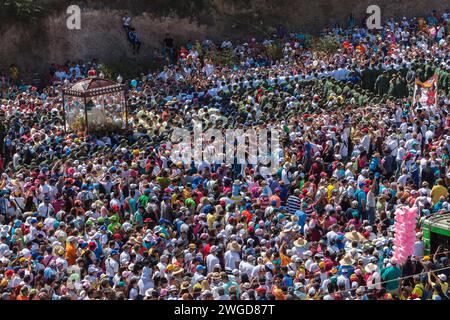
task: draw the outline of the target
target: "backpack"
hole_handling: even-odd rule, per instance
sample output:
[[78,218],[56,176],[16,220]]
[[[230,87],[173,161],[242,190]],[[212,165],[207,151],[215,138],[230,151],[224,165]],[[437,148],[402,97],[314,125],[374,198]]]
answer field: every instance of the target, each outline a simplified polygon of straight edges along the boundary
[[128,33],[128,38],[131,43],[133,43],[136,41],[136,37],[137,38],[135,33],[131,31]]

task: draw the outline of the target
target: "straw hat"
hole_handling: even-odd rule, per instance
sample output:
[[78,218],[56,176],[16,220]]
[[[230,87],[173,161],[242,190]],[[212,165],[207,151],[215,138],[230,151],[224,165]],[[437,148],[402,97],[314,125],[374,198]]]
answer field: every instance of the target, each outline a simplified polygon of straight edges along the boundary
[[345,238],[349,239],[351,241],[364,242],[368,241],[362,234],[356,231],[350,231],[352,232],[348,232],[345,234]]
[[142,236],[138,235],[140,236],[138,236],[133,240],[138,244],[142,244],[143,243]]
[[344,257],[345,258],[343,258],[339,261],[340,265],[345,266],[350,266],[354,264],[355,262],[355,261],[348,252]]
[[183,290],[189,289],[190,285],[189,281],[183,281],[181,284],[181,285],[180,289]]
[[184,270],[182,268],[176,267],[173,269],[172,275],[174,276],[181,275],[179,274],[183,273]]
[[291,223],[286,224],[283,228],[283,231],[286,232],[291,232],[293,227]]
[[220,205],[216,205],[215,208],[216,213],[220,214],[221,213],[224,211],[222,206]]
[[307,243],[307,241],[303,238],[298,238],[297,240],[293,242],[294,246],[298,247],[302,247],[306,245]]
[[373,263],[370,263],[365,266],[365,270],[367,273],[371,273],[375,272],[378,268],[378,266],[377,265]]
[[236,242],[238,241],[232,241],[229,246],[229,249],[233,251],[239,251],[241,250],[241,246]]
[[219,280],[221,279],[220,274],[219,272],[213,272],[212,275],[212,279],[215,280]]

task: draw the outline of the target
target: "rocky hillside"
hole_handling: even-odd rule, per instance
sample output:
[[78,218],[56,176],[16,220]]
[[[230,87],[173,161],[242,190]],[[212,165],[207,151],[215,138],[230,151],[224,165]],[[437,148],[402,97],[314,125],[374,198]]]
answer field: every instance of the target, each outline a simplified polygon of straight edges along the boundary
[[[46,70],[50,62],[63,62],[67,60],[81,58],[85,59],[96,58],[106,61],[128,61],[136,63],[149,61],[155,48],[160,47],[165,32],[170,32],[178,44],[190,38],[195,39],[207,37],[214,39],[230,38],[235,39],[245,39],[251,36],[259,37],[272,32],[278,24],[311,32],[319,30],[322,26],[345,21],[351,12],[361,20],[364,16],[368,5],[377,4],[382,8],[382,18],[428,14],[434,9],[443,10],[450,6],[448,1],[438,0],[288,0],[131,0],[124,1],[114,0],[89,0],[79,1],[57,0],[17,0],[39,5],[36,13],[22,12],[19,18],[15,18],[13,10],[0,10],[0,67],[4,67],[12,63],[18,64],[25,72]],[[140,57],[133,56],[121,24],[121,18],[126,11],[133,15],[133,21],[143,44]],[[66,26],[66,7],[71,4],[78,4],[81,8],[81,30],[68,30]]]

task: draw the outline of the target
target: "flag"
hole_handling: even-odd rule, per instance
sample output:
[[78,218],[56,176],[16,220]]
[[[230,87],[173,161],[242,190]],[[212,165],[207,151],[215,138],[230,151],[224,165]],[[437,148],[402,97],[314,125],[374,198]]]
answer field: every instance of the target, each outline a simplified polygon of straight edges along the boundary
[[435,73],[431,78],[424,82],[420,82],[417,78],[415,82],[414,95],[414,106],[418,103],[423,107],[432,107],[432,106],[436,107],[437,103],[438,78]]

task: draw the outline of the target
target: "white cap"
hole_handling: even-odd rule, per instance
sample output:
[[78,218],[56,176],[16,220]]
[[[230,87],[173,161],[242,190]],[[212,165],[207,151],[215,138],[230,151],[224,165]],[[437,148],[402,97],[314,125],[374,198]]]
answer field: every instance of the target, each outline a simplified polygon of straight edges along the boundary
[[447,276],[444,274],[440,274],[437,276],[442,282],[446,282],[447,280]]

